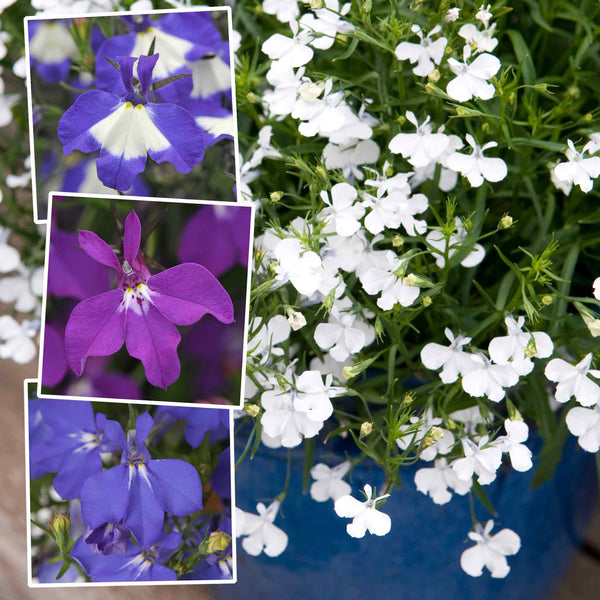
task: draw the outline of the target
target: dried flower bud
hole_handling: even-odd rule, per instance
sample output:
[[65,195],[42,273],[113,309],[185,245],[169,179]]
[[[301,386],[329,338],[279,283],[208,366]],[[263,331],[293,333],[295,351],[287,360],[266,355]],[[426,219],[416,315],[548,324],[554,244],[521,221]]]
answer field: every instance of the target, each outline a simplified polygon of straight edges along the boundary
[[392,240],[392,246],[398,248],[403,246],[405,241],[403,237],[401,235],[397,234],[395,234]]
[[307,323],[306,319],[302,313],[289,308],[287,312],[288,316],[288,321],[292,329],[292,330],[296,331],[304,327]]
[[373,427],[371,422],[363,422],[360,428],[360,438],[365,437],[371,434],[372,433]]
[[213,554],[220,551],[226,550],[231,544],[231,537],[226,533],[222,531],[215,531],[210,534],[207,545],[207,550],[209,554]]
[[444,433],[443,429],[437,426],[435,426],[430,429],[429,436],[435,441],[437,441],[443,437]]

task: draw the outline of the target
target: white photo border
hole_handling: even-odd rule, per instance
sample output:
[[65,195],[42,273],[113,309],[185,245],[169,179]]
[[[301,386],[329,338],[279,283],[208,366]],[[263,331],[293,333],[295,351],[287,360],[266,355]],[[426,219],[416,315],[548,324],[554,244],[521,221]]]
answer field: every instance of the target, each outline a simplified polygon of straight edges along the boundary
[[235,409],[242,409],[244,405],[246,376],[248,341],[250,330],[249,316],[253,265],[254,227],[256,208],[252,203],[231,201],[191,200],[167,198],[151,198],[58,192],[50,192],[48,200],[48,215],[51,215],[54,196],[84,199],[89,198],[95,198],[114,201],[150,202],[210,206],[221,206],[244,207],[250,210],[250,222],[246,292],[240,390],[240,399],[239,404],[215,404],[204,402],[175,402],[142,400],[122,398],[113,398],[52,394],[42,394],[42,382],[48,282],[50,241],[52,227],[47,224],[46,231],[44,273],[41,314],[40,321],[38,375],[37,380],[37,394],[40,399],[47,398],[87,401],[93,400],[105,402],[135,404],[209,408],[230,410]]
[[[48,583],[34,582],[32,570],[31,535],[30,476],[29,447],[29,386],[37,383],[37,379],[29,378],[24,380],[24,419],[25,453],[26,510],[27,554],[27,582],[29,588],[99,587],[147,586],[152,585],[231,585],[237,583],[237,537],[235,487],[235,459],[234,436],[234,425],[233,410],[229,412],[230,475],[232,543],[232,578],[225,580],[195,580],[161,581],[117,582],[96,582]],[[90,403],[104,400],[89,399]]]
[[[234,163],[236,183],[236,195],[238,200],[242,197],[237,189],[241,181],[241,169],[240,160],[235,79],[235,55],[232,45],[233,23],[231,6],[192,6],[188,7],[142,11],[91,12],[87,13],[60,13],[48,15],[39,15],[24,17],[24,24],[25,59],[27,67],[25,81],[28,111],[28,121],[30,150],[33,220],[35,224],[47,224],[47,219],[40,219],[38,212],[38,194],[36,178],[33,112],[33,98],[31,86],[31,69],[29,45],[28,23],[32,21],[44,21],[83,18],[131,16],[156,15],[195,12],[210,12],[225,11],[227,16],[231,85],[232,109],[232,118],[234,122]],[[50,209],[48,205],[47,216]]]

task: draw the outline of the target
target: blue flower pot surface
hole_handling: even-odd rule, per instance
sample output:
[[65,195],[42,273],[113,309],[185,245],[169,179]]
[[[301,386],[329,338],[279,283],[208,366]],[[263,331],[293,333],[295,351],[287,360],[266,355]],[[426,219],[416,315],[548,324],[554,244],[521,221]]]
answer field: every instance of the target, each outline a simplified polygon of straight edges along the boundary
[[[382,508],[392,519],[391,533],[381,538],[368,534],[362,539],[351,539],[344,528],[350,521],[335,515],[332,501],[318,503],[302,493],[303,456],[301,451],[292,451],[289,493],[274,524],[288,533],[289,543],[285,552],[277,558],[248,556],[238,542],[238,584],[213,589],[218,599],[267,600],[381,598],[396,598],[400,600],[481,599],[547,600],[570,562],[596,506],[598,485],[594,457],[578,448],[574,438],[570,438],[553,480],[535,489],[530,489],[533,472],[517,473],[505,464],[494,483],[484,488],[498,513],[492,535],[507,526],[521,537],[522,545],[518,555],[507,557],[512,572],[504,579],[492,579],[487,569],[479,579],[468,576],[460,567],[460,554],[474,544],[466,537],[472,526],[468,496],[454,496],[448,504],[439,506],[415,489],[414,474],[417,469],[431,465],[421,461],[414,467],[403,469],[404,484],[400,490],[395,490]],[[261,447],[252,461],[245,459],[236,472],[236,505],[243,510],[254,513],[257,501],[269,502],[283,490],[287,467],[287,450],[274,451]],[[376,464],[364,461],[355,468],[350,479],[354,497],[364,500],[359,491],[366,482],[381,488],[383,477]],[[324,451],[327,447],[318,446],[314,461],[333,465],[344,459]],[[492,518],[476,499],[476,515],[482,523]]]

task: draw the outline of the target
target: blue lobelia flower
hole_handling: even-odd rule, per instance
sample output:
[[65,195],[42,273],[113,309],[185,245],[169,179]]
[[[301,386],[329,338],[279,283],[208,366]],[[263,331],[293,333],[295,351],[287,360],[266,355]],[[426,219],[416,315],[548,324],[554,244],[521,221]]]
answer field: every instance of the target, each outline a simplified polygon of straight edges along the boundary
[[130,431],[127,439],[120,424],[115,421],[106,421],[106,435],[118,444],[123,451],[120,465],[98,473],[87,479],[81,491],[82,516],[86,524],[93,529],[105,523],[117,523],[122,521],[125,527],[129,528],[141,546],[146,547],[155,542],[163,528],[164,512],[178,516],[184,516],[202,509],[202,486],[198,472],[192,465],[182,460],[172,459],[155,460],[151,458],[145,442],[154,424],[152,417],[146,412],[137,418],[135,431]]
[[[158,53],[151,56],[129,57],[116,57],[125,91],[122,96],[98,90],[89,91],[82,94],[60,119],[58,127],[58,136],[63,145],[65,156],[76,150],[88,153],[101,150],[96,164],[99,179],[108,187],[122,191],[130,189],[136,175],[144,170],[148,154],[156,163],[169,162],[181,173],[187,173],[202,160],[204,152],[204,133],[189,113],[179,106],[169,103],[158,104],[151,101],[152,72],[159,58]],[[134,68],[136,61],[139,85],[133,86]]]
[[32,21],[28,23],[28,28],[30,63],[43,81],[49,84],[54,84],[67,79],[71,65],[71,58],[77,54],[77,48],[68,29],[70,21],[53,19],[45,21]]
[[115,554],[125,554],[128,548],[131,532],[126,527],[119,523],[104,523],[86,534],[83,539],[93,552],[99,553],[104,555]]
[[94,414],[91,402],[76,402],[65,400],[45,399],[34,404],[35,411],[30,410],[30,419],[38,421],[35,430],[39,431],[41,419],[47,428],[43,439],[38,443],[32,442],[30,448],[30,459],[32,475],[38,477],[47,472],[57,472],[52,484],[57,492],[63,499],[71,499],[79,497],[82,485],[89,476],[102,471],[101,452],[117,451],[119,447],[105,437],[104,430],[106,418],[102,413]]
[[165,536],[161,536],[142,546],[129,542],[126,552],[122,554],[115,553],[107,555],[97,553],[81,538],[77,541],[70,555],[82,566],[88,576],[95,582],[140,581],[174,581],[178,579],[175,571],[163,565],[180,548],[182,536],[179,532],[171,532]]

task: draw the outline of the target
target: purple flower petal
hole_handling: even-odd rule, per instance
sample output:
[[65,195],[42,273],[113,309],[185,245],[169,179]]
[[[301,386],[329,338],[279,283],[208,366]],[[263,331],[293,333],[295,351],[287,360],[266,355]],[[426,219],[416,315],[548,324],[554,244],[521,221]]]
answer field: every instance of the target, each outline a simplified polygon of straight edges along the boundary
[[110,115],[122,102],[120,97],[103,91],[93,90],[84,93],[76,99],[74,103],[62,116],[58,125],[58,136],[63,145],[64,154],[67,155],[76,149],[86,153],[93,152],[101,149],[102,143],[89,130],[100,121]]
[[51,324],[46,324],[44,334],[43,362],[42,381],[43,386],[53,387],[59,384],[64,377],[67,371],[67,364],[64,346],[63,338]]
[[138,75],[138,79],[140,83],[141,91],[144,96],[147,96],[152,82],[152,72],[160,55],[154,54],[150,56],[140,55],[138,62],[138,67],[137,71]]
[[231,490],[230,449],[228,446],[220,455],[218,459],[217,466],[211,476],[210,480],[212,487],[216,494],[223,498],[231,498]]
[[108,356],[118,351],[121,347],[125,338],[125,312],[120,310],[123,294],[122,290],[117,289],[99,295],[80,302],[73,310],[69,318],[65,332],[65,347],[68,364],[77,377],[81,376],[88,356]]
[[136,579],[140,581],[144,580],[151,581],[176,581],[177,577],[176,573],[171,569],[161,564],[155,563],[147,570],[149,571]]
[[197,124],[192,116],[184,109],[174,104],[147,104],[146,109],[150,118],[155,126],[168,141],[170,146],[159,149],[148,148],[148,154],[156,163],[169,162],[181,173],[187,173],[202,160],[204,153],[204,132]]
[[210,271],[200,265],[192,263],[185,263],[171,268],[151,277],[147,282],[149,289],[159,293],[151,296],[156,307],[170,321],[178,325],[189,325],[195,322],[208,313],[213,315],[220,321],[224,323],[234,322],[233,303],[228,293]]
[[126,313],[126,345],[128,353],[132,356],[142,361],[148,382],[155,386],[165,389],[179,378],[180,370],[180,365],[177,353],[177,347],[181,339],[177,328],[168,320],[153,305],[148,305],[147,310],[141,310],[137,313],[132,306]]
[[110,287],[110,278],[108,269],[86,254],[80,247],[77,235],[53,227],[51,233],[51,241],[49,250],[48,269],[48,293],[58,297],[70,297],[82,300],[101,293]]
[[128,467],[134,470],[129,489],[129,505],[124,523],[132,532],[138,543],[145,548],[151,545],[158,537],[163,528],[164,516],[163,508],[157,499],[147,477],[147,467]]
[[182,534],[175,531],[171,531],[165,538],[161,543],[157,549],[157,556],[160,561],[163,562],[167,561],[178,548],[181,544]]
[[85,523],[93,529],[106,522],[113,523],[121,521],[126,515],[129,500],[128,465],[122,464],[103,471],[87,478],[81,489],[81,499],[82,517]]
[[93,231],[79,230],[79,244],[86,254],[98,262],[106,266],[111,267],[121,273],[122,271],[120,263],[116,255],[109,245],[96,234]]
[[124,229],[124,251],[125,257],[129,264],[132,266],[139,251],[141,239],[141,224],[139,218],[133,209],[126,218]]
[[[199,46],[202,48],[210,47],[214,53],[222,42],[220,34],[213,22],[210,13],[195,12],[191,13],[175,13],[169,14],[162,18],[153,25],[155,27],[169,34],[193,43],[194,47]],[[186,59],[191,60],[190,55],[193,51],[193,49],[186,54]]]
[[133,87],[132,83],[133,73],[133,68],[137,58],[130,56],[116,56],[116,61],[119,65],[120,69],[119,71],[121,78],[122,82],[127,93],[133,93]]
[[198,472],[192,465],[184,461],[175,459],[149,460],[147,467],[148,478],[154,494],[166,512],[180,517],[202,509],[202,486]]

